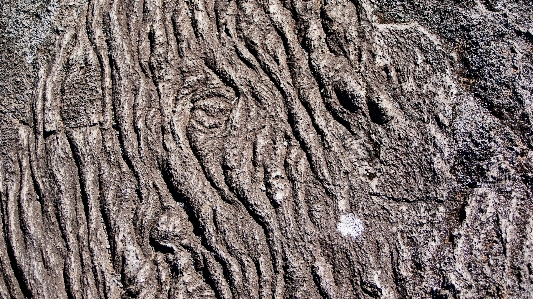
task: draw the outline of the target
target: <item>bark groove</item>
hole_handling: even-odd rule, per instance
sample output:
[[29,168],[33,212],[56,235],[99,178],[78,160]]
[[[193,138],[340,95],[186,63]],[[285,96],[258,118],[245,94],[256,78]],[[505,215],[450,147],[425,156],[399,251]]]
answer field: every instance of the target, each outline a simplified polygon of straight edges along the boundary
[[[533,24],[524,19],[533,15],[527,3],[506,1],[445,2],[440,6],[431,1],[419,6],[405,0],[403,11],[385,1],[357,0],[298,1],[294,0],[139,0],[21,1],[0,4],[2,12],[0,134],[0,298],[509,298],[533,297],[533,228],[531,204],[533,180],[532,105]],[[509,57],[483,51],[482,20],[492,29],[507,21],[504,35],[490,37]],[[491,59],[500,64],[501,73],[491,72]],[[435,14],[450,22],[449,28],[434,20]],[[492,83],[508,91],[501,93],[491,87]]]

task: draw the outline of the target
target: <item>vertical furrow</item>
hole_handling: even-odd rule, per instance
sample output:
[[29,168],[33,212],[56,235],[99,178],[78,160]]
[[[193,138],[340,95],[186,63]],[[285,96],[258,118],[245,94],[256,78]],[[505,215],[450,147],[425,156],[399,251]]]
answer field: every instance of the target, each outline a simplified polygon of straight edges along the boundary
[[15,292],[20,291],[23,297],[31,297],[35,294],[37,295],[40,291],[32,289],[30,274],[28,270],[28,262],[25,258],[27,252],[23,240],[23,232],[19,220],[19,204],[15,201],[20,191],[20,177],[18,161],[11,160],[9,174],[4,178],[4,182],[9,182],[10,184],[6,186],[4,193],[2,205],[3,211],[2,211],[5,239],[5,243],[9,260],[10,266],[14,274],[18,288],[11,290]]
[[[345,162],[342,153],[346,151],[341,144],[340,140],[347,132],[334,121],[324,105],[315,76],[309,66],[312,62],[304,58],[308,56],[312,60],[314,48],[319,48],[317,54],[322,60],[317,64],[324,67],[333,62],[337,64],[326,71],[329,77],[342,71],[342,65],[330,57],[324,48],[324,40],[319,36],[321,31],[321,24],[318,22],[320,3],[316,3],[306,9],[295,3],[293,5],[297,23],[307,35],[301,37],[308,50],[307,56],[297,42],[296,34],[287,28],[283,28],[287,23],[277,21],[282,17],[279,15],[272,18],[274,24],[283,35],[286,46],[286,50],[290,61],[292,80],[295,85],[299,99],[303,106],[299,110],[308,112],[311,122],[317,133],[322,136],[322,140],[317,142],[319,147],[323,144],[324,158],[327,162],[328,166],[329,179],[320,178],[326,188],[335,198],[340,212],[344,213],[349,211],[349,190],[339,186],[347,186],[346,182],[347,178],[342,172],[351,171],[349,163]],[[274,5],[271,9],[277,14],[282,14],[282,9],[276,9],[280,5]],[[301,10],[311,9],[311,16],[305,16]],[[347,76],[343,72],[341,76]]]
[[188,205],[192,207],[195,217],[201,226],[201,230],[208,249],[213,251],[216,257],[222,262],[226,272],[229,277],[227,277],[232,287],[232,294],[237,297],[242,289],[242,276],[240,268],[236,259],[230,255],[225,247],[219,239],[216,228],[213,223],[214,212],[217,207],[219,200],[218,195],[200,173],[200,166],[194,163],[195,159],[188,146],[179,144],[178,147],[186,147],[186,151],[182,148],[169,153],[169,170],[172,178],[171,182],[173,187],[180,193],[184,195]]
[[[270,59],[270,55],[263,52],[263,47],[268,47],[268,45],[276,44],[275,40],[266,41],[263,45],[261,37],[264,33],[259,31],[256,22],[261,20],[257,14],[260,13],[260,10],[250,8],[251,3],[246,3],[247,8],[240,11],[253,12],[253,15],[249,16],[249,23],[242,29],[248,46],[251,47],[264,71],[278,87],[284,97],[290,96],[295,94],[289,82],[285,82],[280,81],[281,73]],[[282,168],[276,168],[276,161],[270,159],[264,162],[266,172],[265,185],[270,186],[267,189],[273,202],[284,202],[283,198],[291,198],[288,188],[283,182],[283,173]],[[328,281],[328,283],[322,283],[322,285],[330,285],[322,289],[327,289],[327,293],[334,297],[335,292],[332,288],[332,277],[328,275],[328,278],[323,278],[321,282]],[[284,60],[283,54],[277,53],[277,61]],[[282,148],[283,141],[279,140],[277,144],[278,148]],[[271,156],[274,157],[284,157],[278,153]],[[319,275],[324,276],[325,271],[318,271]],[[305,242],[313,242],[310,240],[305,240]],[[321,265],[320,269],[325,269]],[[285,66],[281,62],[280,65]],[[280,160],[283,164],[283,159]]]
[[[196,160],[188,144],[189,142],[184,132],[189,112],[184,110],[185,114],[179,113],[187,118],[176,118],[171,123],[174,127],[174,140],[179,142],[174,148],[183,153],[177,153],[170,152],[170,162],[173,179],[177,182],[184,184],[185,188],[181,187],[177,184],[176,188],[181,189],[186,198],[188,198],[192,207],[202,226],[208,247],[213,250],[215,254],[223,263],[225,270],[229,277],[227,278],[232,286],[233,295],[239,297],[243,289],[242,275],[237,259],[231,256],[221,243],[215,236],[217,229],[213,225],[212,221],[213,216],[208,204],[207,206],[204,200],[198,201],[198,195],[190,192],[196,189],[202,193],[210,194],[206,197],[216,199],[213,206],[214,210],[218,204],[219,196],[201,173],[190,173],[191,178],[185,178],[183,173],[178,177],[174,171],[181,169],[189,172],[194,171],[200,171],[200,168],[194,164],[183,168],[180,164],[176,165],[179,160],[181,165],[183,160],[191,160],[186,165]],[[177,29],[178,34],[186,34],[192,31],[187,27],[185,22],[182,22]],[[195,26],[207,26],[208,20],[201,17]],[[195,187],[188,182],[186,183],[181,179],[199,182],[198,187]],[[189,109],[185,103],[178,103],[185,109]],[[177,122],[180,119],[182,123]],[[184,157],[191,157],[188,159]]]
[[[55,273],[50,273],[46,266],[53,266],[51,270],[60,265],[56,259],[60,258],[48,244],[45,231],[43,218],[40,202],[35,198],[36,192],[33,188],[34,184],[31,175],[29,155],[27,151],[20,152],[21,186],[19,201],[19,217],[23,230],[28,257],[32,261],[28,274],[31,279],[35,281],[31,284],[46,287],[36,288],[40,291],[35,293],[36,297],[47,298],[53,296],[57,296],[57,298],[66,298],[66,295],[61,277]],[[28,149],[31,136],[29,128],[23,127],[20,130],[20,139],[24,149]],[[43,253],[44,248],[47,252]],[[46,258],[51,264],[47,263]]]
[[111,282],[116,275],[111,263],[111,257],[108,251],[109,246],[107,233],[104,226],[103,214],[101,214],[99,192],[100,188],[99,184],[98,175],[100,167],[100,163],[96,158],[95,154],[101,152],[101,139],[99,129],[95,127],[72,129],[67,131],[67,137],[71,146],[75,160],[77,164],[80,178],[80,184],[82,195],[86,208],[86,212],[89,240],[89,247],[91,254],[91,259],[94,265],[94,274],[100,298],[117,298],[121,295],[117,284]]
[[28,167],[31,172],[31,177],[35,199],[39,206],[41,211],[35,211],[41,215],[39,220],[41,228],[40,234],[41,244],[35,250],[41,252],[43,265],[48,273],[50,281],[54,281],[50,285],[51,292],[49,295],[65,298],[67,297],[65,284],[63,278],[63,272],[64,264],[63,259],[65,248],[56,211],[56,205],[53,193],[49,185],[50,181],[48,176],[50,171],[46,161],[46,147],[44,135],[45,135],[43,124],[43,101],[46,76],[45,68],[43,65],[39,76],[37,96],[34,102],[34,131],[28,135],[28,142],[27,147],[29,155],[29,163]]
[[302,50],[300,49],[298,39],[295,34],[291,29],[294,25],[291,15],[274,0],[266,4],[265,10],[270,14],[272,22],[277,31],[281,34],[285,51],[288,57],[288,65],[292,78],[292,85],[295,84],[296,92],[290,92],[290,88],[286,93],[285,100],[291,125],[295,136],[301,143],[304,150],[308,153],[308,157],[315,173],[330,193],[336,194],[332,189],[331,175],[327,167],[323,148],[319,137],[314,127],[312,119],[304,107],[301,102],[307,93],[306,89],[312,87],[299,70],[304,67],[307,63],[302,57]]
[[251,144],[252,140],[247,140],[253,132],[246,132],[246,126],[243,124],[250,120],[245,111],[245,107],[240,107],[241,111],[235,112],[242,115],[241,120],[235,120],[241,129],[233,132],[230,141],[226,145],[223,164],[227,169],[225,172],[226,180],[229,186],[242,202],[249,212],[252,217],[261,225],[265,232],[266,239],[271,253],[275,278],[272,282],[274,295],[279,296],[283,293],[283,265],[282,261],[283,241],[283,237],[279,230],[275,211],[272,206],[271,202],[265,194],[259,190],[260,186],[253,184],[252,174],[249,172],[255,168],[252,167],[253,155]]
[[108,19],[105,15],[106,11],[108,11],[107,1],[97,0],[90,0],[87,7],[86,22],[86,31],[94,51],[96,54],[99,62],[102,91],[102,120],[100,125],[105,129],[111,129],[113,122],[112,111],[112,85],[111,68],[109,56],[109,50],[106,43],[106,37],[104,31],[104,25],[108,23]]
[[103,130],[101,142],[103,155],[106,159],[101,160],[99,181],[100,187],[100,197],[103,211],[104,221],[108,230],[109,240],[114,269],[118,276],[109,283],[114,283],[123,288],[126,294],[133,295],[138,295],[143,291],[146,297],[155,290],[148,290],[142,286],[148,282],[144,277],[147,273],[141,272],[143,266],[150,268],[150,262],[144,262],[144,255],[138,245],[134,225],[135,209],[138,199],[135,180],[128,167],[122,158],[120,144],[114,130]]
[[127,187],[120,188],[119,185],[127,183],[121,175],[121,166],[117,153],[121,152],[117,144],[117,137],[112,127],[114,122],[113,117],[113,90],[112,63],[107,42],[106,32],[109,27],[108,1],[95,0],[88,3],[88,7],[86,29],[93,48],[99,61],[102,92],[102,121],[100,125],[102,129],[100,143],[101,153],[105,158],[100,160],[100,164],[98,181],[99,185],[100,210],[104,224],[113,269],[116,274],[106,278],[106,288],[110,291],[107,298],[115,298],[121,296],[124,291],[122,282],[129,280],[121,274],[124,274],[123,268],[120,262],[124,249],[123,241],[134,240],[129,224],[115,217],[120,217],[126,220],[131,217],[131,205],[121,190],[125,191]]
[[[152,298],[157,291],[144,289],[141,285],[155,283],[154,265],[148,258],[150,251],[148,241],[149,232],[147,228],[151,226],[153,222],[155,203],[157,198],[146,181],[150,179],[143,162],[139,157],[139,137],[134,130],[134,108],[135,98],[144,96],[142,82],[140,88],[132,83],[141,80],[142,72],[134,67],[138,65],[134,59],[132,45],[127,38],[129,30],[137,27],[137,23],[130,23],[119,13],[126,8],[120,1],[116,1],[111,4],[108,43],[111,50],[111,75],[113,79],[113,96],[112,101],[114,118],[117,126],[122,158],[135,178],[135,193],[131,195],[139,205],[132,212],[141,217],[135,219],[133,223],[135,230],[134,235],[140,234],[140,239],[135,238],[133,247],[125,247],[124,256],[127,265],[131,265],[131,271],[126,272],[130,279],[138,285],[134,286],[141,297]],[[133,264],[140,263],[140,268]],[[139,10],[132,13],[137,15]]]
[[2,275],[6,288],[3,290],[8,293],[9,298],[21,298],[32,294],[28,294],[27,289],[24,289],[24,281],[19,281],[20,277],[17,272],[16,261],[13,256],[12,248],[10,246],[8,219],[8,210],[6,206],[7,203],[8,189],[7,183],[9,182],[7,172],[7,167],[4,163],[0,163],[0,210],[1,222],[0,257],[0,267],[2,271]]
[[[75,34],[74,30],[69,30],[62,38],[59,51],[51,68],[45,87],[44,120],[44,129],[45,137],[48,136],[46,147],[52,174],[58,186],[59,199],[57,203],[59,221],[66,248],[68,258],[65,262],[64,280],[67,285],[67,294],[72,297],[95,298],[97,294],[93,275],[91,270],[93,266],[87,246],[87,229],[83,203],[79,197],[79,178],[75,170],[76,166],[70,163],[73,158],[71,153],[65,149],[70,149],[63,130],[64,125],[60,109],[61,98],[56,88],[63,85],[59,82],[64,80],[68,67],[66,63],[69,54],[76,55],[80,48],[73,48],[74,44],[79,45],[83,43],[83,39],[78,38],[79,34]],[[62,163],[50,162],[58,158]],[[68,125],[71,119],[66,119]]]
[[[230,255],[225,247],[218,239],[218,234],[213,222],[214,212],[220,204],[220,198],[202,174],[201,168],[197,163],[186,136],[186,126],[190,111],[190,107],[187,102],[181,101],[176,108],[176,113],[170,124],[172,130],[174,143],[168,145],[169,151],[168,169],[171,177],[170,186],[185,197],[187,205],[191,207],[194,217],[203,233],[203,239],[208,249],[212,250],[215,256],[223,265],[228,276],[226,278],[230,282],[232,292],[236,297],[242,289],[242,276],[240,268],[236,259]],[[228,296],[223,289],[219,289],[219,295],[224,297]]]
[[75,298],[90,297],[96,297],[96,292],[93,278],[90,269],[92,267],[87,245],[87,227],[83,203],[80,197],[79,179],[77,171],[67,138],[64,132],[60,131],[50,136],[47,140],[48,157],[53,176],[57,186],[58,197],[56,202],[57,207],[62,236],[65,241],[66,247],[65,271],[69,294]]

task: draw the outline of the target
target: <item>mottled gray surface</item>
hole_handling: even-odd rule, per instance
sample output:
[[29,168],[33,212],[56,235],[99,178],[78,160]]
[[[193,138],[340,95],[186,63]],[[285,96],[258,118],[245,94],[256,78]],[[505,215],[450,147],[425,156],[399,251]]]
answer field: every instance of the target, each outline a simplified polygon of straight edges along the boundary
[[529,298],[533,297],[533,7],[529,1],[374,0],[234,0],[126,0],[31,1],[19,0],[0,2],[0,298]]

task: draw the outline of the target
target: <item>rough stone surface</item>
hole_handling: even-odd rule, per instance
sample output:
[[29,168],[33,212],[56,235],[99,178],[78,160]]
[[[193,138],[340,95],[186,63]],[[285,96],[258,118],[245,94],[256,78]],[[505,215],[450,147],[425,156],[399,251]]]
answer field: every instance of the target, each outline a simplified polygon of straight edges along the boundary
[[533,298],[533,4],[525,0],[111,0],[17,0],[0,2],[0,298],[503,298]]

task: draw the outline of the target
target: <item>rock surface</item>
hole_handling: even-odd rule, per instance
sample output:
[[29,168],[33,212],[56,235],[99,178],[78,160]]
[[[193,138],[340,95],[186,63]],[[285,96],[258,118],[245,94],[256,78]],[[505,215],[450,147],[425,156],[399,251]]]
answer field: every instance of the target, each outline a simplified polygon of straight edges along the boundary
[[17,0],[0,2],[0,239],[0,298],[533,298],[533,6],[526,0],[323,0],[319,1],[273,0],[115,0],[43,1]]

